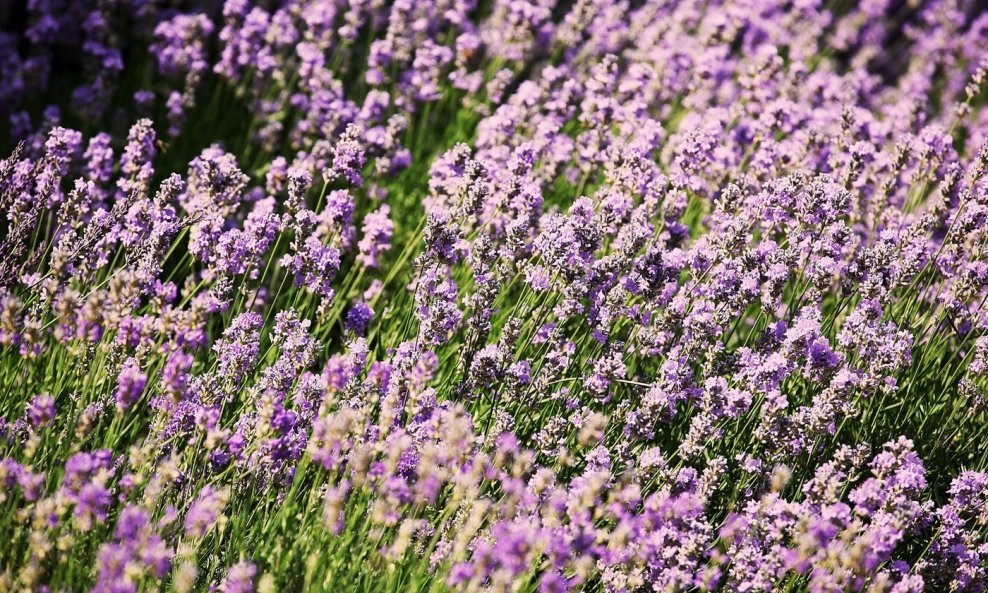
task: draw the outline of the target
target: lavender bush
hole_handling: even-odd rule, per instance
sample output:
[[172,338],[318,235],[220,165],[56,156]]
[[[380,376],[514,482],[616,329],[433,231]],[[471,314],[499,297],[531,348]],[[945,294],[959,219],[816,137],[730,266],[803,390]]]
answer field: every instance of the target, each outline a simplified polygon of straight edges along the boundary
[[600,0],[224,0],[13,0],[0,10],[0,250],[0,592],[368,591],[611,592],[984,592],[988,579],[988,14],[977,0],[752,2]]

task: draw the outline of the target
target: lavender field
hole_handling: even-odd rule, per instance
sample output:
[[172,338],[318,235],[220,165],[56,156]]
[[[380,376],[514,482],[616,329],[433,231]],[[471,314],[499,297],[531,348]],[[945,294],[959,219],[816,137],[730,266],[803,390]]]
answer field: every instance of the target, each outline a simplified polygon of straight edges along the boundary
[[977,0],[203,0],[2,0],[0,9],[0,593],[595,592],[984,593],[988,588],[988,5]]

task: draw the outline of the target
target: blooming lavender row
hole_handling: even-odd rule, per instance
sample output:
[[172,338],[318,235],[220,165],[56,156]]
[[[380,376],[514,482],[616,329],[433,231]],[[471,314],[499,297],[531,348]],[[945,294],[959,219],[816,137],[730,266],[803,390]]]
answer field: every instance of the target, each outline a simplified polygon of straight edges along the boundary
[[974,0],[921,3],[521,1],[380,2],[329,0],[188,2],[30,0],[0,7],[0,140],[10,155],[0,161],[0,568],[0,591],[381,591],[642,591],[983,592],[988,584],[988,96],[988,16]]

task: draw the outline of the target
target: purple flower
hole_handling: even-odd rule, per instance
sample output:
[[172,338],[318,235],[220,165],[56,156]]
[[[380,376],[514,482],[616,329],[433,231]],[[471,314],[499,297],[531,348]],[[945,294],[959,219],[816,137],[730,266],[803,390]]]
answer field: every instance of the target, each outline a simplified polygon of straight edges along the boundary
[[224,491],[218,491],[207,485],[200,492],[189,508],[184,523],[185,536],[193,538],[201,538],[213,527],[219,518],[228,498],[229,494]]
[[231,567],[223,580],[220,584],[218,590],[222,593],[252,593],[254,590],[254,580],[257,570],[255,566],[248,562],[239,562]]
[[296,245],[297,249],[294,253],[284,256],[281,261],[281,265],[289,272],[294,275],[295,286],[302,286],[328,300],[332,299],[335,293],[331,283],[340,267],[340,252],[335,248],[323,245],[318,237],[309,235],[300,245]]
[[239,385],[253,367],[259,354],[260,340],[260,331],[262,324],[262,317],[256,313],[246,312],[235,318],[213,346],[213,350],[217,353],[218,364],[217,373],[221,380],[226,381],[235,386]]
[[117,184],[120,191],[125,197],[129,194],[147,192],[151,178],[154,172],[152,162],[157,153],[156,141],[157,137],[151,121],[147,119],[141,119],[129,130],[127,143],[120,161],[120,167],[122,175]]
[[346,329],[359,336],[365,336],[369,324],[374,316],[374,312],[367,303],[360,301],[353,305],[347,315],[345,323]]
[[41,428],[50,424],[55,417],[55,398],[49,394],[40,394],[33,398],[30,402],[25,413],[27,420],[33,428]]
[[359,129],[351,123],[339,139],[334,149],[331,173],[335,176],[341,176],[354,186],[361,186],[363,182],[361,172],[366,160],[365,152],[361,141]]
[[204,47],[206,39],[210,36],[213,30],[213,24],[205,14],[177,14],[169,20],[160,22],[155,28],[154,33],[155,40],[150,49],[158,62],[161,73],[167,76],[177,76],[189,73],[200,73],[206,70],[208,66]]
[[115,395],[116,404],[119,409],[125,410],[138,401],[144,390],[147,380],[147,375],[142,372],[136,360],[132,357],[126,360],[117,377],[117,389]]

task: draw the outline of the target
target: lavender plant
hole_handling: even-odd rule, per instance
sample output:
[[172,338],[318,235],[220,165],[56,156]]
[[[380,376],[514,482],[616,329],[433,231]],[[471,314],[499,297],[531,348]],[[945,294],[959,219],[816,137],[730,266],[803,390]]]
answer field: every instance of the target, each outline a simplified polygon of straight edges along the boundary
[[988,12],[975,0],[839,2],[556,0],[238,0],[158,3],[136,0],[14,0],[0,10],[0,321],[0,591],[125,593],[143,591],[258,593],[289,591],[642,592],[647,591],[984,592],[988,583]]

